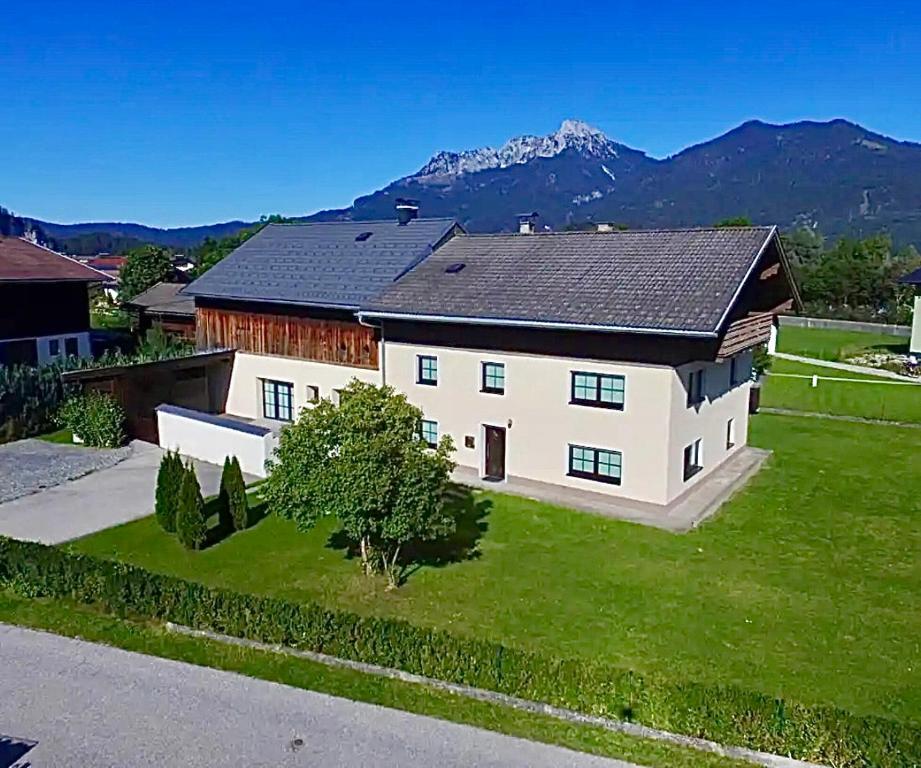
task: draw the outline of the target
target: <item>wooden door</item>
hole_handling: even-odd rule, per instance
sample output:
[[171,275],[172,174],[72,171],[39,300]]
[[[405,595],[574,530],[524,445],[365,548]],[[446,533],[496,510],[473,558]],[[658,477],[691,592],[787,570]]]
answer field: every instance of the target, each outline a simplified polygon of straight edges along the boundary
[[498,427],[485,426],[485,477],[493,480],[503,480],[505,476],[506,430]]

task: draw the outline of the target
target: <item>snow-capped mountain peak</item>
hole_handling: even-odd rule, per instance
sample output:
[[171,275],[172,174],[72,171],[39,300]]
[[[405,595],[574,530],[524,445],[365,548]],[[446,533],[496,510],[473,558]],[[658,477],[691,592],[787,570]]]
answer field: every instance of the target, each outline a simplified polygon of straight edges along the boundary
[[453,177],[490,169],[507,167],[528,162],[533,159],[553,157],[569,149],[603,159],[617,158],[617,146],[601,131],[579,120],[565,119],[557,131],[545,136],[524,135],[512,138],[499,149],[487,147],[459,152],[438,152],[415,174],[407,178],[423,181],[429,178]]

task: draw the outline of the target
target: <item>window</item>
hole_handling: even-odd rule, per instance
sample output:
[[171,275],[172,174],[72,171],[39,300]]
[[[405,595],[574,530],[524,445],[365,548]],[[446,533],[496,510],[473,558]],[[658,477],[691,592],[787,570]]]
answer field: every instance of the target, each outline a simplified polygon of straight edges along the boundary
[[314,385],[307,385],[306,390],[306,402],[309,404],[315,404],[319,402],[320,398],[320,391],[318,386]]
[[505,368],[503,363],[485,362],[482,365],[482,378],[481,391],[485,393],[500,394],[504,394],[505,388]]
[[702,439],[698,439],[684,449],[683,472],[685,482],[702,470]]
[[704,369],[699,369],[690,373],[688,384],[688,394],[687,405],[690,407],[702,403],[704,399],[704,377],[705,373]]
[[569,463],[568,474],[572,476],[619,485],[621,484],[622,465],[622,454],[617,451],[574,445],[569,445]]
[[737,357],[730,358],[730,386],[734,387],[743,383],[744,383],[750,374],[745,369],[742,360]]
[[731,418],[727,421],[726,442],[726,446],[727,450],[733,448],[736,442],[735,429],[735,420]]
[[77,337],[67,337],[65,340],[65,354],[69,357],[74,357],[78,355],[78,341]]
[[438,382],[438,362],[436,357],[419,355],[417,358],[417,383],[435,386]]
[[50,339],[47,343],[49,356],[56,357],[60,354],[60,341],[57,339]]
[[292,421],[293,407],[293,385],[289,383],[270,380],[263,380],[263,414],[265,418],[282,421]]
[[623,410],[625,395],[625,377],[618,375],[613,375],[579,372],[573,371],[571,375],[571,404],[583,405]]
[[436,448],[438,441],[438,424],[436,421],[428,420],[422,420],[420,427],[420,437],[429,447]]

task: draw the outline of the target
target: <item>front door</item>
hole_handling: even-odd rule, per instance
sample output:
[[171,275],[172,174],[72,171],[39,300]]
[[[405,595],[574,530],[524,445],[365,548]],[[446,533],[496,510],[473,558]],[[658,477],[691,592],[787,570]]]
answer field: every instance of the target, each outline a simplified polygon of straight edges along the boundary
[[490,426],[485,426],[485,478],[493,480],[505,480],[506,429]]

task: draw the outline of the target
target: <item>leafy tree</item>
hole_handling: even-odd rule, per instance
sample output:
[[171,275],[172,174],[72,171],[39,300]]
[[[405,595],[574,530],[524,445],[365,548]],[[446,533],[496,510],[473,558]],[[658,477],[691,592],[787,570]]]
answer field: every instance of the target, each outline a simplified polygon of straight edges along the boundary
[[718,228],[745,227],[752,226],[752,222],[747,216],[738,216],[736,217],[727,218],[717,222],[714,226]]
[[188,549],[200,549],[204,543],[207,531],[204,509],[204,504],[199,483],[193,466],[189,462],[184,469],[179,494],[176,518],[176,531],[179,541]]
[[243,530],[249,526],[249,511],[244,480],[238,459],[234,456],[225,458],[222,472],[219,495],[219,516],[222,529],[227,530]]
[[192,259],[196,262],[195,277],[201,276],[230,253],[264,228],[269,223],[283,223],[288,220],[278,214],[269,216],[263,216],[257,224],[226,237],[216,240],[209,237],[197,248],[192,252]]
[[263,493],[269,505],[281,516],[295,521],[300,530],[310,530],[322,516],[335,515],[352,546],[359,551],[365,573],[385,572],[391,588],[401,583],[404,565],[399,558],[405,544],[412,541],[432,540],[450,535],[456,528],[455,516],[444,505],[444,492],[455,463],[450,458],[454,448],[450,437],[444,436],[432,450],[419,438],[422,412],[388,386],[381,387],[354,380],[343,390],[339,406],[324,398],[315,408],[303,411],[298,421],[284,430]]
[[151,245],[129,251],[125,264],[120,271],[120,297],[122,301],[128,301],[159,282],[169,280],[173,274],[172,258],[168,250],[163,247]]
[[176,520],[180,491],[185,471],[179,454],[168,450],[162,458],[157,478],[155,505],[155,513],[157,521],[166,532],[176,532]]

